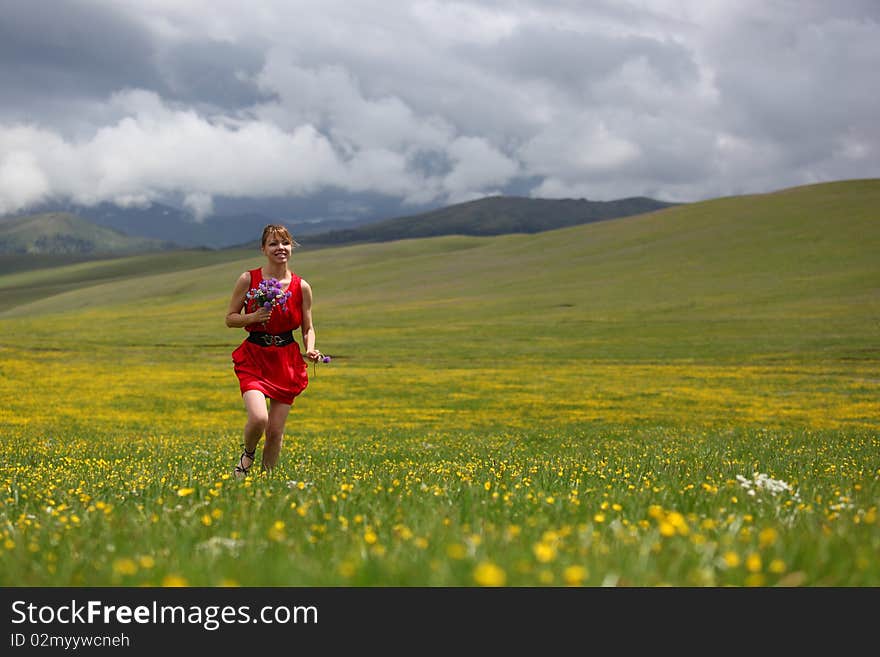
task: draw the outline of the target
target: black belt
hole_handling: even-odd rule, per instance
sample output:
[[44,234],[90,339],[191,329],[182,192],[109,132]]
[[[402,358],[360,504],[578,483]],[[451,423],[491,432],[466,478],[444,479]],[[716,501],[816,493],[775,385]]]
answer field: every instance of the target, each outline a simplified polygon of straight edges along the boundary
[[254,331],[249,333],[247,340],[248,341],[263,347],[274,346],[284,346],[294,342],[293,332],[289,331],[278,334],[272,334]]

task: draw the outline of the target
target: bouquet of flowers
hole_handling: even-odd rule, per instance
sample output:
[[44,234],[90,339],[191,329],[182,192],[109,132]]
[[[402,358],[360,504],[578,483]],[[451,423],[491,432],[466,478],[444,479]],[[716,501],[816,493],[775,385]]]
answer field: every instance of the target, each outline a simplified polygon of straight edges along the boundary
[[290,291],[283,292],[280,282],[276,278],[273,277],[261,280],[257,288],[252,288],[245,294],[248,301],[253,300],[257,306],[261,306],[268,309],[280,306],[283,312],[286,308],[285,303],[290,296]]

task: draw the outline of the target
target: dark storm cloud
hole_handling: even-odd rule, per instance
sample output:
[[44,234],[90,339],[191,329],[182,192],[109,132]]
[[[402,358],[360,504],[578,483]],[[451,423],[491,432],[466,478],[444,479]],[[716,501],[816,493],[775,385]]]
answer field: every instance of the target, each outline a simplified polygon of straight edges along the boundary
[[[264,54],[254,47],[202,38],[179,41],[161,39],[119,9],[87,2],[67,1],[30,3],[19,0],[0,0],[0,84],[4,100],[0,109],[0,119],[8,121],[63,121],[73,107],[92,101],[103,103],[111,94],[127,89],[153,90],[168,101],[232,110],[271,100],[273,96],[258,89],[253,79],[264,64]],[[92,108],[92,112],[100,113],[100,108]]]
[[164,50],[158,58],[163,75],[163,83],[170,97],[178,101],[196,104],[207,104],[220,108],[233,110],[273,100],[275,95],[260,90],[254,80],[265,63],[264,54],[254,48],[231,43],[200,40],[173,45]]
[[810,23],[789,25],[744,20],[732,36],[717,41],[717,85],[725,103],[740,121],[739,128],[746,133],[758,131],[765,136],[783,139],[800,138],[808,129],[818,134],[838,129],[851,122],[861,122],[873,115],[877,108],[871,105],[878,99],[877,62],[876,29],[852,23],[829,24],[820,29]]
[[[872,151],[874,165],[865,173],[876,175],[880,126],[876,119],[880,110],[880,78],[878,74],[878,22],[880,3],[854,3],[836,5],[786,4],[777,11],[742,17],[706,49],[715,62],[720,124],[732,135],[763,144],[774,152],[774,165],[790,170],[825,166],[821,162],[850,153],[855,156],[866,149]],[[784,20],[786,9],[799,11],[800,20]]]
[[0,85],[3,95],[3,119],[18,118],[26,120],[35,103],[43,99],[62,98],[103,97],[121,88],[132,87],[158,89],[163,86],[155,64],[155,49],[152,39],[143,28],[119,12],[81,2],[23,2],[19,0],[0,0]]

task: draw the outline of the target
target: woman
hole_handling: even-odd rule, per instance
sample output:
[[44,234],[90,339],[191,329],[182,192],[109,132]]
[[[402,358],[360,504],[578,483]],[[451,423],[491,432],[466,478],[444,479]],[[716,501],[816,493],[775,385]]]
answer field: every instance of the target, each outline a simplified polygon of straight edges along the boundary
[[[226,325],[231,328],[244,328],[249,335],[232,354],[234,370],[238,378],[247,416],[244,432],[243,451],[232,473],[238,478],[246,477],[254,462],[257,444],[265,432],[265,439],[261,464],[263,470],[271,470],[277,463],[281,449],[285,423],[293,401],[308,386],[307,367],[292,331],[300,327],[306,357],[315,362],[323,356],[315,347],[315,331],[312,319],[312,290],[308,283],[288,269],[293,248],[298,245],[284,226],[270,223],[262,230],[261,249],[266,258],[264,266],[243,273],[236,282],[226,316]],[[260,307],[248,296],[249,290],[258,288],[261,281],[276,278],[283,292],[290,293],[285,300],[273,308]]]

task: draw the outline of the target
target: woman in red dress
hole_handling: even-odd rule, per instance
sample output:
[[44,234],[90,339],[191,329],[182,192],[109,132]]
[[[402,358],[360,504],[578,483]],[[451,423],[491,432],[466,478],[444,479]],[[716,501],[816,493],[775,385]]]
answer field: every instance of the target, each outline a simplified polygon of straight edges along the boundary
[[[277,463],[281,448],[285,423],[294,399],[308,386],[307,367],[292,332],[300,328],[306,358],[316,362],[323,356],[315,347],[315,331],[312,319],[312,292],[308,283],[289,270],[288,266],[295,242],[287,229],[283,225],[271,224],[264,228],[261,240],[261,249],[267,260],[263,266],[243,273],[236,282],[226,316],[226,325],[231,328],[244,328],[249,336],[231,354],[247,415],[242,452],[233,474],[238,478],[246,476],[255,459],[256,446],[265,432],[265,439],[261,464],[263,470],[271,470]],[[262,280],[275,278],[289,296],[282,304],[269,308],[259,307],[248,295],[249,290],[257,288]]]

